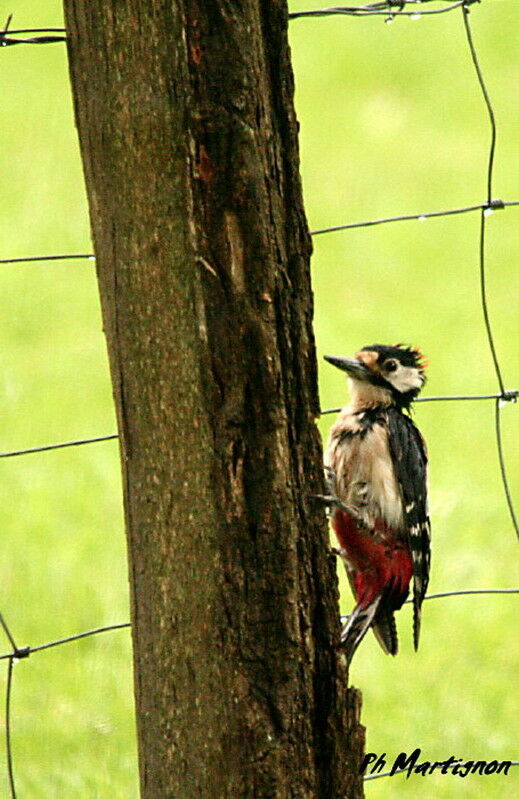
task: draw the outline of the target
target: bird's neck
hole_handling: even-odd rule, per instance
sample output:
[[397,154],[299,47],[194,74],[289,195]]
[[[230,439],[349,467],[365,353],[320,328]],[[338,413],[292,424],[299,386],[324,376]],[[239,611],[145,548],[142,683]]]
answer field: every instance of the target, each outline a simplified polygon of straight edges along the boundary
[[389,407],[394,404],[394,399],[390,390],[364,381],[350,380],[350,392],[351,398],[350,407],[352,412],[355,413],[375,407]]

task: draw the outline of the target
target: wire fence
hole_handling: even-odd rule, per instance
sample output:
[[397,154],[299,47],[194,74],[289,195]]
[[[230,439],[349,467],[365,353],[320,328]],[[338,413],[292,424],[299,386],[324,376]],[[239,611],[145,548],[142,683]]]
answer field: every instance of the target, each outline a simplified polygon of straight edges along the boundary
[[[502,439],[500,410],[506,404],[515,403],[519,396],[519,389],[506,389],[494,339],[494,334],[488,309],[486,270],[486,219],[495,211],[519,206],[519,200],[501,200],[493,197],[493,176],[497,130],[494,112],[472,35],[469,14],[472,6],[485,0],[461,0],[457,3],[446,0],[382,0],[371,4],[346,6],[288,13],[290,20],[341,15],[353,17],[383,16],[386,23],[394,22],[399,17],[414,19],[457,11],[461,11],[467,44],[487,114],[490,138],[485,176],[486,180],[486,199],[482,202],[466,207],[394,216],[340,224],[312,231],[313,237],[349,230],[409,221],[425,222],[432,219],[475,212],[480,212],[478,269],[482,317],[499,391],[495,393],[473,395],[423,396],[414,402],[494,400],[495,405],[494,423],[499,466],[507,506],[513,527],[519,539],[519,527],[509,484]],[[19,646],[4,616],[0,613],[0,624],[11,647],[10,651],[0,655],[0,660],[8,661],[5,712],[5,753],[11,799],[16,799],[17,795],[15,783],[12,744],[12,693],[14,664],[34,654],[86,638],[131,627],[130,622],[125,622],[96,628],[34,646]],[[66,41],[66,30],[62,28],[43,28],[11,29],[12,15],[9,15],[0,36],[0,47],[28,44],[47,44]],[[116,434],[100,436],[26,448],[0,453],[0,458],[8,458],[109,441],[119,438]],[[69,253],[0,259],[1,265],[68,260],[95,260],[93,253]],[[519,588],[489,588],[448,591],[427,595],[424,600],[444,599],[450,597],[485,595],[509,595],[519,593]],[[405,769],[368,775],[364,777],[366,781],[405,772]],[[321,415],[339,412],[341,407],[322,410]],[[511,765],[519,765],[519,761],[511,761]]]
[[[382,1],[364,5],[345,6],[290,13],[289,17],[293,19],[305,17],[320,17],[334,15],[346,15],[359,17],[374,16],[384,16],[386,22],[392,22],[397,16],[406,17],[413,19],[446,13],[459,8],[466,8],[482,0],[459,0],[455,3],[448,0],[380,0]],[[421,8],[429,2],[439,7],[428,10]],[[407,11],[406,6],[414,7],[413,10]]]

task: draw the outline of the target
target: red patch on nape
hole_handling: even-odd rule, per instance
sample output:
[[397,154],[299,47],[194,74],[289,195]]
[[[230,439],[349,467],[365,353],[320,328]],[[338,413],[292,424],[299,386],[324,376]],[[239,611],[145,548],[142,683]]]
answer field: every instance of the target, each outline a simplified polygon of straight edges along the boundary
[[394,345],[397,348],[406,350],[411,353],[415,356],[417,368],[423,373],[428,367],[429,363],[424,355],[419,348],[410,346],[400,342]]
[[353,572],[354,591],[357,603],[366,608],[375,598],[388,588],[395,609],[401,606],[407,595],[413,572],[411,557],[408,548],[395,538],[391,540],[391,530],[383,523],[377,526],[376,532],[384,535],[383,541],[376,540],[374,534],[361,528],[349,514],[337,509],[332,517],[332,524],[341,548],[345,551],[348,563]]
[[425,356],[418,348],[413,348],[412,351],[415,355],[418,368],[423,371],[429,367],[429,363]]

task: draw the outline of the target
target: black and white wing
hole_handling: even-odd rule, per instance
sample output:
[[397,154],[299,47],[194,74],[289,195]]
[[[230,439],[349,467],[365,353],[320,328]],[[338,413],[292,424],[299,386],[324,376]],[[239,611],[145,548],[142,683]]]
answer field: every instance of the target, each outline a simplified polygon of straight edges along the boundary
[[401,489],[404,508],[404,516],[413,568],[413,599],[414,611],[413,624],[414,646],[417,650],[419,640],[422,602],[428,585],[430,566],[430,524],[427,503],[427,455],[424,439],[411,419],[395,408],[389,408],[388,416],[389,445],[396,477]]

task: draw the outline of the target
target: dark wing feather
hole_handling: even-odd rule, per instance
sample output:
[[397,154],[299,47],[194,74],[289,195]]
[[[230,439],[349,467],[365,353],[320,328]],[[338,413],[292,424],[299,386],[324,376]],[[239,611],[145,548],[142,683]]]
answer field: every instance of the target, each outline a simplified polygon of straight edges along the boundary
[[398,637],[394,614],[394,610],[383,596],[376,613],[373,623],[372,629],[381,647],[387,654],[396,655],[398,651]]
[[422,601],[425,595],[429,579],[430,563],[430,524],[427,505],[427,455],[424,441],[419,431],[410,418],[395,408],[390,408],[388,412],[389,445],[396,476],[402,492],[408,540],[413,566],[414,646],[417,650],[419,639]]

